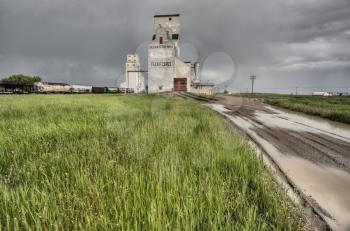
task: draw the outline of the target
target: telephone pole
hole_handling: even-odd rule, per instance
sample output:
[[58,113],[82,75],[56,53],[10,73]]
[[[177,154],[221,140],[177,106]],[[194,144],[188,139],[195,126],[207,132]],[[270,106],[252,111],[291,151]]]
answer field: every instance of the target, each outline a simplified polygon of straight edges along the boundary
[[254,92],[254,81],[256,80],[256,76],[254,75],[250,76],[249,78],[251,81],[251,93],[253,96]]

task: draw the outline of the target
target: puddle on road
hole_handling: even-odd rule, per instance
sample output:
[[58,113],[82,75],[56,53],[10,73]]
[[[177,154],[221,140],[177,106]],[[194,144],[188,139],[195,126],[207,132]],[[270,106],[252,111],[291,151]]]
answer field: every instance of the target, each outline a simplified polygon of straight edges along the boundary
[[[276,117],[287,122],[286,124],[291,124],[299,127],[297,128],[299,129],[303,127],[306,129],[310,128],[316,131],[321,132],[329,133],[337,136],[337,138],[341,137],[349,142],[350,142],[350,125],[333,121],[315,116],[305,114],[297,112],[293,112],[288,110],[282,109],[277,109],[266,105],[267,108],[276,113]],[[260,112],[256,112],[257,116],[266,117]],[[282,126],[285,124],[282,121]]]
[[[308,196],[319,205],[319,210],[323,211],[322,216],[334,230],[350,230],[350,174],[340,169],[326,166],[314,163],[299,157],[282,153],[271,143],[264,139],[255,132],[254,129],[263,127],[259,123],[255,123],[244,116],[228,115],[229,110],[222,105],[214,104],[210,104],[211,108],[228,118],[249,135],[266,151],[288,177],[304,194]],[[336,138],[350,143],[350,128],[346,125],[341,126],[337,123],[327,122],[323,119],[317,119],[310,117],[305,117],[297,114],[284,112],[271,108],[276,113],[270,114],[256,110],[254,118],[260,120],[266,125],[283,129],[289,129],[298,132],[305,132],[322,134]]]
[[317,165],[301,158],[282,154],[271,144],[259,137],[252,135],[256,140],[278,165],[294,184],[306,195],[312,198],[312,200],[317,202],[320,207],[320,209],[323,214],[324,219],[329,223],[334,230],[342,230],[340,231],[350,230],[350,174],[344,171],[329,167]]
[[[290,157],[278,157],[280,158],[273,157],[279,160],[276,161],[285,169],[287,174],[293,182],[297,182],[297,185],[302,189],[305,194],[310,196],[326,211],[325,218],[332,227],[336,230],[350,230],[350,199],[349,195],[350,191],[350,175],[340,170],[328,167],[321,167],[313,164],[300,158]],[[327,217],[327,213],[331,215],[334,219]]]

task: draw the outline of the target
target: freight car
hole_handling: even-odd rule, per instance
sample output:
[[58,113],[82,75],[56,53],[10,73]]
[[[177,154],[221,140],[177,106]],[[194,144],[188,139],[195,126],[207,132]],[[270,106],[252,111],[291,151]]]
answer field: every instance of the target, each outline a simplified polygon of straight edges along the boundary
[[106,87],[107,91],[107,93],[119,93],[119,88],[115,87]]
[[92,91],[92,86],[76,85],[71,85],[70,88],[70,92],[73,93],[91,93]]
[[22,94],[31,93],[35,92],[35,88],[36,90],[34,83],[30,83],[12,82],[0,82],[0,93],[13,93]]
[[105,87],[92,87],[92,93],[107,93],[107,88]]
[[36,83],[36,89],[38,93],[69,93],[71,89],[71,87],[69,84],[61,83],[54,83],[42,82],[38,82],[40,83]]

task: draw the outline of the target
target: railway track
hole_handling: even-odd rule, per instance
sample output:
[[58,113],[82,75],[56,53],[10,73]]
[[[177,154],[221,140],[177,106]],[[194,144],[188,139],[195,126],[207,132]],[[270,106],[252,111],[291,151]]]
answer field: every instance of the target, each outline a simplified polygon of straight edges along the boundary
[[176,92],[175,95],[179,96],[179,97],[187,99],[191,99],[196,100],[202,102],[206,102],[210,103],[217,102],[218,100],[214,98],[211,98],[203,96],[190,93],[186,92]]

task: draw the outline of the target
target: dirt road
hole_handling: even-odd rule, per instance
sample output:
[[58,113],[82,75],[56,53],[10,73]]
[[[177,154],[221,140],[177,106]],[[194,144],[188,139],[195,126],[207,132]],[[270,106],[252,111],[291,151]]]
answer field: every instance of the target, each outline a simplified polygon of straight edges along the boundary
[[266,105],[257,100],[253,100],[245,98],[230,97],[220,96],[218,103],[208,105],[230,120],[243,131],[249,135],[270,157],[288,177],[291,182],[308,197],[308,201],[311,202],[321,215],[334,230],[350,230],[350,126],[322,119],[284,110],[276,109]]

